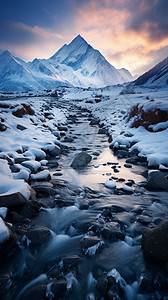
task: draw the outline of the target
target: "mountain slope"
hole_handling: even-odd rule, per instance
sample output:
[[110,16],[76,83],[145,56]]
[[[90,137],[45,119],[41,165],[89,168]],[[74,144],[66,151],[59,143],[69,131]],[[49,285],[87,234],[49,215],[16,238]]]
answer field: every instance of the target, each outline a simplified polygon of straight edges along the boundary
[[[63,85],[67,85],[72,86],[65,80],[67,79],[60,78],[50,71],[45,65],[46,61],[44,59],[44,64],[39,60],[36,59],[34,63],[34,68],[32,68],[32,63],[27,63],[20,59],[15,57],[8,51],[0,51],[0,91],[21,91],[42,90],[46,88],[54,88]],[[35,69],[35,65],[37,65],[37,70]]]
[[21,60],[17,60],[9,51],[3,51],[0,56],[0,90],[8,91],[12,91],[23,90],[23,91],[27,90],[36,89],[40,89],[42,88],[34,79],[32,74],[25,66],[21,64]]
[[136,80],[134,81],[134,85],[145,85],[156,86],[160,86],[160,87],[168,85],[168,56],[167,58],[163,60],[163,61],[159,63],[147,72],[142,75]]

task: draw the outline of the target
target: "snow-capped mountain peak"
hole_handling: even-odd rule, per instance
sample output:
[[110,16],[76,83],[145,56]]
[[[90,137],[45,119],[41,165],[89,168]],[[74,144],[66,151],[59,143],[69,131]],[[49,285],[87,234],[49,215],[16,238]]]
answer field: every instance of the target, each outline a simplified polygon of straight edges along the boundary
[[[7,89],[14,90],[23,88],[27,90],[35,89],[54,88],[61,85],[85,87],[101,87],[131,81],[133,76],[126,70],[118,70],[108,62],[102,54],[91,46],[87,42],[81,35],[77,35],[69,44],[64,44],[53,56],[48,59],[35,59],[31,62],[27,63],[20,59],[15,57],[9,51],[0,52],[0,70],[2,71],[0,77],[0,90]],[[1,69],[5,63],[6,68]],[[8,79],[10,73],[10,81]]]

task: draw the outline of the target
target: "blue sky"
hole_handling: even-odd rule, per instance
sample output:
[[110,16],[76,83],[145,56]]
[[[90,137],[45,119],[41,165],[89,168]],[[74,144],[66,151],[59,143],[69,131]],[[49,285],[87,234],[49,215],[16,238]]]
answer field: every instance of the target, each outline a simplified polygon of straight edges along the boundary
[[168,0],[67,0],[57,1],[51,0],[7,0],[1,1],[0,18],[0,48],[8,50],[27,61],[36,58],[47,58],[51,56],[65,43],[69,43],[76,35],[81,34],[93,47],[97,49],[117,68],[124,67],[130,70],[133,74],[137,73],[140,74],[148,69],[168,55]]

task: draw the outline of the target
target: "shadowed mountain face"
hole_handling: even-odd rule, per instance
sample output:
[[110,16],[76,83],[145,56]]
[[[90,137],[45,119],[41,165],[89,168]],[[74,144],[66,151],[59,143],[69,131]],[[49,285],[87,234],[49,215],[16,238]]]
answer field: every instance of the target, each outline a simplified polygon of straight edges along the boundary
[[27,63],[20,59],[15,57],[9,51],[0,51],[0,69],[1,73],[0,78],[0,90],[14,91],[15,90],[41,90],[45,88],[55,88],[62,85],[70,86],[89,87],[103,87],[109,85],[117,84],[133,80],[132,75],[125,69],[118,70],[113,67],[98,50],[96,50],[90,45],[79,35],[69,44],[66,44],[62,47],[50,58],[48,60],[44,59],[36,59],[31,62]]
[[147,72],[145,73],[136,80],[134,81],[134,85],[140,85],[147,84],[155,86],[163,86],[168,85],[168,57],[165,59]]

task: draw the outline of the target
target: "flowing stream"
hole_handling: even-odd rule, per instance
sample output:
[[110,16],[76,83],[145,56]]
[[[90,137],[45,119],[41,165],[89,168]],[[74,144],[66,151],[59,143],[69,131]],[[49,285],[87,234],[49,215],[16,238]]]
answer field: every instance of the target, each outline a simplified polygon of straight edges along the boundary
[[[17,288],[14,293],[14,299],[28,299],[25,295],[25,290],[31,290],[32,286],[39,284],[47,285],[44,299],[90,300],[95,299],[125,299],[129,300],[142,299],[168,299],[164,291],[159,289],[159,285],[146,287],[142,283],[144,278],[149,274],[154,278],[161,273],[161,267],[146,261],[141,248],[141,237],[144,229],[148,226],[155,224],[156,219],[168,219],[167,193],[147,191],[140,183],[146,180],[141,174],[147,169],[143,164],[133,165],[131,169],[124,167],[125,159],[118,159],[109,148],[108,137],[98,133],[99,126],[90,126],[89,112],[82,110],[75,105],[60,101],[55,105],[66,108],[70,113],[68,120],[68,131],[66,135],[73,138],[73,142],[63,143],[69,147],[70,151],[60,156],[57,168],[51,167],[50,171],[53,179],[65,183],[58,196],[54,198],[56,205],[44,207],[33,221],[34,227],[43,226],[51,230],[52,238],[38,251],[33,252],[26,246],[21,245],[21,253],[15,259],[10,270],[15,278]],[[81,170],[74,170],[70,166],[74,156],[82,150],[86,150],[92,156],[92,160],[87,167]],[[52,284],[56,277],[58,281],[62,278],[66,279],[67,289],[62,295],[59,289],[56,299],[52,290]],[[124,183],[133,180],[133,194],[120,191]],[[105,183],[112,175],[118,189],[113,190],[105,187]],[[38,198],[39,203],[43,203],[47,200]],[[114,166],[117,166],[118,172],[114,172]],[[58,276],[51,275],[53,270]],[[96,236],[98,242],[93,242]],[[110,275],[114,282],[110,281]],[[60,141],[63,142],[64,135]]]

